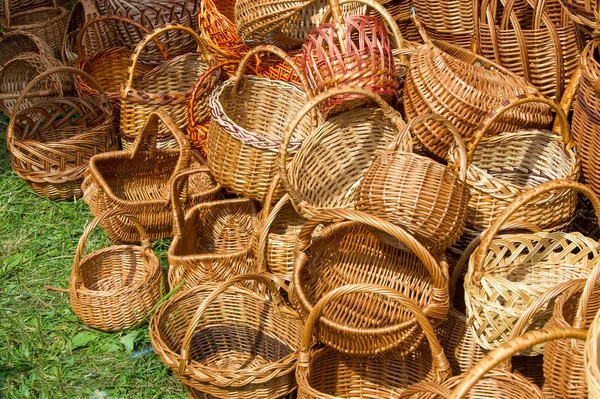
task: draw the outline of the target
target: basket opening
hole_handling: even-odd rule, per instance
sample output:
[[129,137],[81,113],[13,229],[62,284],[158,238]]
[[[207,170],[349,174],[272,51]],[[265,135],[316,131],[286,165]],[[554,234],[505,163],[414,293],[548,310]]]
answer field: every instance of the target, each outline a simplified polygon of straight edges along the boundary
[[119,246],[117,247],[111,247],[92,253],[83,259],[81,267],[81,276],[83,280],[83,286],[86,290],[107,292],[119,290],[128,287],[140,285],[150,277],[152,273],[152,269],[141,256],[141,248],[136,246]]

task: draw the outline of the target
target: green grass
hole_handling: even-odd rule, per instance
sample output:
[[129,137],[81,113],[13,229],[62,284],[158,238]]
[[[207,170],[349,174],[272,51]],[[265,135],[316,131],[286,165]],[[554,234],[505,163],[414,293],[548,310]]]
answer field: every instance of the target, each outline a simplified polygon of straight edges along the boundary
[[[0,133],[0,399],[41,398],[127,398],[186,398],[182,385],[154,353],[134,358],[126,344],[134,342],[133,352],[150,347],[147,327],[111,334],[93,330],[83,325],[70,309],[68,294],[47,290],[46,285],[67,288],[75,249],[84,227],[93,218],[87,206],[82,200],[65,203],[52,202],[36,195],[11,171],[4,136]],[[89,244],[89,249],[98,249],[109,242],[101,230],[97,229]],[[169,243],[165,241],[154,244],[162,264],[166,269],[166,251]],[[7,121],[0,118],[0,131],[4,130]]]

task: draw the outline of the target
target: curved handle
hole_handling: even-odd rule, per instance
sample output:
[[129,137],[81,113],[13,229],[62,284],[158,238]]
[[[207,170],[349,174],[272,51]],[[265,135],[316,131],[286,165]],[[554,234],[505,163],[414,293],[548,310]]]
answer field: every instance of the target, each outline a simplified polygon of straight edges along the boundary
[[[143,32],[146,35],[150,35],[152,31],[144,25],[130,18],[118,15],[107,15],[103,16],[97,17],[87,21],[85,23],[79,31],[76,44],[78,59],[84,55],[83,41],[84,35],[88,28],[94,24],[102,22],[111,21],[120,22],[131,25]],[[156,36],[153,40],[165,61],[168,59],[168,54],[164,46]]]
[[426,316],[421,309],[415,302],[398,291],[373,284],[352,284],[339,287],[329,292],[322,297],[313,308],[305,321],[301,344],[301,349],[298,359],[298,367],[307,369],[310,365],[310,350],[313,331],[317,322],[321,316],[322,312],[326,305],[345,295],[353,293],[365,293],[381,295],[397,301],[411,312],[421,327],[423,329],[431,350],[433,364],[434,382],[442,382],[451,375],[452,372],[449,363],[439,342],[434,330]]
[[595,287],[600,281],[600,258],[596,257],[592,262],[596,262],[596,263],[587,279],[586,283],[580,298],[576,315],[573,321],[573,328],[584,329],[587,321],[587,314],[589,302],[591,299]]
[[570,328],[565,329],[553,327],[541,330],[531,331],[517,338],[507,342],[490,352],[472,368],[469,371],[455,388],[450,396],[450,399],[458,399],[465,398],[470,389],[489,371],[506,359],[518,353],[535,345],[549,341],[559,339],[576,339],[585,341],[587,336],[587,331]]
[[555,110],[557,114],[557,118],[560,122],[560,132],[564,147],[569,149],[575,145],[572,139],[569,122],[565,113],[553,100],[543,97],[530,94],[522,94],[503,101],[497,108],[490,112],[486,117],[478,126],[468,146],[468,161],[472,162],[473,156],[478,145],[482,139],[490,129],[495,122],[506,112],[510,109],[523,104],[536,102],[546,104]]
[[[435,259],[424,246],[404,229],[396,225],[377,217],[360,211],[345,209],[332,209],[323,211],[311,218],[303,225],[298,234],[295,249],[296,253],[303,252],[310,246],[313,232],[320,224],[341,221],[354,221],[379,230],[387,234],[396,239],[414,253],[422,263],[432,278],[432,283],[435,288],[440,290],[439,295],[447,296],[447,284],[446,279],[442,270]],[[295,268],[299,267],[301,256],[296,256],[294,266]],[[299,274],[300,269],[296,269],[294,273],[294,279],[299,278]],[[299,281],[295,281],[295,285],[299,285]],[[444,298],[437,298],[436,299],[441,300]]]
[[167,199],[167,203],[171,203],[173,215],[173,237],[181,237],[183,230],[182,228],[185,222],[185,217],[179,193],[181,184],[178,183],[184,178],[188,179],[192,175],[202,173],[210,173],[210,169],[205,165],[201,165],[201,166],[185,170],[172,177],[171,181],[169,198]]
[[125,85],[125,92],[132,90],[136,67],[141,54],[149,42],[154,40],[159,34],[175,30],[186,32],[196,41],[199,51],[209,66],[213,58],[212,54],[208,52],[204,43],[198,34],[190,28],[179,24],[165,24],[158,27],[153,30],[147,35],[136,46],[132,55],[128,69],[129,75]]
[[360,87],[341,86],[332,88],[316,96],[301,108],[292,119],[284,131],[281,142],[277,164],[281,181],[297,210],[302,214],[312,216],[315,212],[302,198],[291,182],[288,176],[288,156],[287,151],[293,134],[301,120],[310,112],[316,112],[316,107],[322,102],[336,96],[347,94],[357,94],[362,95],[373,102],[383,110],[384,116],[397,126],[398,130],[402,131],[405,127],[405,123],[399,113],[377,94],[371,90]]
[[403,391],[397,399],[406,399],[410,398],[414,395],[418,395],[424,393],[436,395],[436,397],[448,398],[452,392],[448,387],[436,383],[429,382],[419,383],[412,385]]
[[600,216],[600,200],[596,194],[589,187],[577,182],[569,180],[562,179],[547,182],[534,187],[524,192],[511,203],[498,217],[487,230],[475,255],[474,263],[473,282],[478,285],[484,273],[484,263],[486,255],[493,240],[507,220],[523,205],[545,193],[560,189],[565,189],[577,191],[588,197],[595,210],[596,214]]
[[99,216],[93,219],[86,227],[78,243],[73,262],[72,276],[75,280],[75,284],[70,284],[70,295],[77,298],[77,285],[82,282],[81,278],[79,274],[82,255],[89,237],[93,230],[103,221],[108,218],[119,216],[126,217],[135,227],[139,233],[143,256],[147,256],[148,252],[152,252],[152,245],[149,236],[144,228],[134,216],[119,209],[112,209],[107,211],[106,211]]
[[202,318],[203,315],[213,301],[229,287],[235,284],[249,280],[253,280],[268,287],[272,300],[277,307],[284,302],[275,284],[267,276],[259,274],[250,273],[236,276],[218,285],[203,301],[199,306],[187,329],[183,339],[180,354],[181,358],[179,366],[179,374],[184,375],[191,356],[190,349],[191,342],[194,335],[194,330]]
[[[571,76],[568,84],[564,92],[561,100],[559,106],[567,116],[569,114],[573,101],[578,90],[579,84],[581,77],[581,68],[579,65]],[[552,132],[556,134],[560,134],[561,130],[561,121],[557,116],[553,124]]]

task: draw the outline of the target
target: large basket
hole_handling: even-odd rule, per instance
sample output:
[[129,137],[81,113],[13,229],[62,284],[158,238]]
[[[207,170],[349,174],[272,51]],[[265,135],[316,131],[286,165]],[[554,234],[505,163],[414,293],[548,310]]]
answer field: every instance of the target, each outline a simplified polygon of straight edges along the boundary
[[589,394],[589,399],[600,399],[600,361],[599,356],[598,341],[600,338],[600,312],[598,312],[590,325],[584,351],[584,363]]
[[[398,291],[371,284],[353,284],[340,287],[326,294],[315,306],[306,320],[302,337],[302,348],[298,358],[296,377],[298,384],[298,399],[332,399],[361,397],[377,399],[397,398],[409,385],[426,381],[443,382],[451,373],[450,367],[433,329],[424,313],[415,302]],[[314,332],[326,327],[327,322],[321,314],[325,314],[339,302],[345,302],[346,298],[358,295],[385,298],[379,300],[412,315],[418,322],[417,327],[423,330],[429,345],[419,348],[419,352],[406,358],[382,359],[361,359],[341,353],[331,348],[311,345]]]
[[[337,87],[320,94],[303,106],[285,129],[278,159],[279,176],[296,209],[305,217],[309,217],[324,209],[349,208],[354,207],[354,193],[364,175],[379,152],[385,150],[398,134],[400,150],[408,152],[412,151],[411,139],[404,131],[405,124],[400,115],[379,96],[370,90],[357,87]],[[317,127],[294,154],[294,158],[290,162],[289,150],[292,136],[297,130],[298,123],[305,120],[309,112],[328,100],[336,97],[356,94],[374,103],[376,107],[365,107],[352,110],[333,116]]]
[[[444,251],[460,238],[465,225],[467,206],[470,195],[469,186],[465,183],[467,168],[467,152],[459,133],[453,125],[442,117],[430,114],[423,114],[411,121],[381,155],[376,158],[364,176],[355,194],[355,208],[401,226],[413,235],[433,253],[439,253]],[[427,157],[399,149],[401,140],[410,135],[411,130],[417,126],[432,121],[441,122],[455,138],[460,154],[458,160],[460,164],[453,167],[443,165]]]
[[[81,185],[90,160],[95,155],[117,149],[117,141],[114,128],[114,114],[109,102],[98,83],[90,76],[84,72],[70,67],[56,67],[44,72],[31,81],[17,100],[7,131],[7,142],[11,157],[11,166],[14,172],[25,181],[33,191],[52,200],[70,201],[82,196]],[[101,93],[101,100],[80,99],[73,97],[57,97],[26,108],[21,108],[23,100],[29,92],[48,76],[63,73],[78,74],[89,80]]]
[[[493,223],[507,206],[526,190],[539,184],[553,180],[564,179],[575,181],[579,178],[580,164],[575,145],[570,134],[569,124],[565,114],[556,103],[546,98],[533,96],[522,96],[508,99],[482,120],[468,147],[468,158],[469,162],[466,181],[472,191],[467,211],[467,227],[458,248],[462,249],[477,235]],[[546,230],[563,230],[573,219],[578,199],[572,190],[565,189],[552,192],[526,204],[508,220],[520,219],[537,225]],[[524,129],[514,132],[505,132],[489,137],[495,123],[509,113],[523,109],[523,105],[536,103],[548,105],[556,111],[560,126],[558,133],[537,129]],[[451,153],[450,160],[455,161],[456,157]]]
[[[303,73],[285,52],[273,46],[258,46],[247,53],[239,65],[235,75],[216,88],[210,96],[211,119],[206,146],[208,164],[216,179],[222,185],[237,194],[263,202],[273,178],[277,172],[276,163],[279,149],[283,142],[283,130],[298,111],[312,96]],[[251,76],[243,75],[249,60],[261,52],[267,52],[282,57],[302,78],[305,85],[305,91],[290,83]],[[286,143],[290,153],[295,153],[305,137],[309,135],[317,119],[315,110],[311,115],[311,119],[305,118],[294,132],[292,139]],[[272,199],[277,200],[283,195],[282,189],[277,191]]]
[[[294,375],[302,331],[302,324],[297,314],[285,306],[273,281],[267,275],[247,274],[238,276],[220,284],[208,283],[198,286],[178,295],[158,308],[151,321],[149,334],[154,350],[189,390],[193,389],[206,397],[227,398],[274,399],[291,393],[296,387]],[[269,298],[243,287],[234,285],[251,280],[266,285]]]
[[4,66],[14,57],[26,52],[32,53],[36,53],[47,58],[53,58],[53,52],[49,45],[40,38],[34,34],[24,31],[15,30],[7,33],[0,34],[0,68]]
[[578,67],[579,49],[574,25],[568,17],[563,13],[558,0],[524,1],[533,8],[517,14],[513,7],[517,1],[513,0],[507,1],[504,7],[499,7],[499,0],[476,0],[478,7],[474,10],[475,20],[475,37],[478,52],[488,59],[492,60],[524,78],[538,88],[543,95],[558,101],[562,98],[564,90],[571,76]]
[[[587,278],[594,263],[593,259],[599,255],[597,242],[579,233],[548,232],[534,233],[508,234],[496,237],[501,227],[524,205],[549,192],[567,189],[583,193],[590,199],[597,213],[600,211],[600,201],[590,188],[569,180],[558,180],[541,184],[524,192],[507,207],[489,228],[476,252],[469,260],[468,272],[465,278],[465,300],[470,327],[478,343],[485,349],[493,349],[510,338],[516,324],[534,300],[554,286],[568,280],[579,278]],[[550,316],[551,311],[547,309],[537,313],[530,324],[529,329],[543,326]],[[541,354],[542,348],[535,347],[529,355]]]
[[[375,284],[394,289],[415,300],[435,328],[445,319],[449,307],[447,270],[442,270],[433,256],[413,237],[403,229],[381,219],[358,211],[346,210],[329,210],[319,213],[304,224],[297,236],[293,279],[295,308],[305,320],[317,302],[327,293],[346,284]],[[320,341],[346,354],[356,356],[373,356],[393,353],[396,357],[415,352],[424,335],[413,314],[393,305],[393,301],[362,293],[348,295],[333,308],[323,312],[322,323],[317,334]],[[405,249],[390,245],[380,238],[381,234],[389,236],[401,243]],[[313,233],[320,224],[330,223],[319,232],[317,237],[313,237]]]
[[255,272],[255,262],[251,247],[252,234],[254,230],[257,210],[254,202],[250,199],[242,198],[220,200],[198,204],[188,210],[184,217],[179,198],[179,182],[182,178],[199,173],[210,174],[208,168],[204,167],[181,173],[172,180],[171,193],[173,213],[173,239],[168,252],[169,274],[169,284],[172,289],[182,282],[185,289],[208,282],[221,282],[241,274]]
[[446,41],[454,44],[466,49],[470,49],[473,40],[474,26],[473,18],[474,12],[474,2],[471,0],[413,0],[414,8],[422,23],[427,35],[433,39]]
[[[171,118],[161,110],[150,114],[144,128],[130,150],[117,151],[98,155],[92,158],[82,186],[85,200],[94,215],[99,215],[108,209],[119,209],[133,215],[146,230],[152,240],[167,238],[172,236],[172,201],[170,197],[170,182],[179,173],[189,167],[200,167],[203,163],[201,157],[192,151],[185,137]],[[201,173],[183,181],[187,188],[180,195],[183,212],[199,203],[214,200],[218,194],[217,185],[209,174]],[[138,241],[138,233],[134,225],[121,217],[110,217],[100,224],[114,243],[129,243]],[[178,141],[180,149],[156,149],[159,122],[163,123]]]
[[[137,45],[131,57],[128,72],[129,76],[120,91],[121,97],[121,108],[120,131],[124,148],[129,147],[142,128],[150,113],[159,109],[168,112],[181,131],[187,131],[188,115],[188,105],[191,91],[198,76],[217,63],[216,59],[208,52],[199,35],[189,28],[181,25],[166,24],[154,30]],[[161,34],[172,31],[188,33],[196,42],[200,52],[191,52],[171,59],[147,73],[135,76],[140,56],[148,44]],[[208,101],[197,101],[195,110],[198,120],[207,117],[209,112]],[[176,143],[166,130],[159,130],[161,147],[174,147]],[[216,85],[220,74],[216,71],[205,82],[205,90],[209,90]]]
[[[78,244],[70,279],[70,302],[74,313],[85,323],[91,327],[104,331],[120,331],[134,327],[148,320],[154,307],[162,296],[166,295],[166,284],[159,261],[153,252],[151,242],[143,227],[131,216],[116,210],[109,210],[93,220],[86,228]],[[139,232],[140,245],[113,245],[90,253],[83,258],[84,249],[90,235],[102,220],[117,215],[130,220]]]

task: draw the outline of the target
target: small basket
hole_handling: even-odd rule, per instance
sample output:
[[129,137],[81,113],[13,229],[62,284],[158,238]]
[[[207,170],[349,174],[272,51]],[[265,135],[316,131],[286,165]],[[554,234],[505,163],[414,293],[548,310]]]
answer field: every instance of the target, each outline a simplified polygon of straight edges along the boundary
[[[434,328],[445,319],[449,308],[448,285],[447,280],[448,270],[443,270],[433,256],[413,237],[403,229],[381,219],[358,211],[348,210],[328,210],[320,213],[305,223],[297,236],[293,280],[295,306],[302,318],[306,319],[318,301],[327,293],[345,284],[377,284],[384,287],[397,290],[415,300]],[[387,301],[364,293],[348,295],[333,309],[324,312],[317,335],[319,340],[329,346],[348,355],[357,356],[380,356],[392,353],[396,356],[403,356],[415,351],[425,336],[413,314],[393,305],[393,301]],[[401,249],[386,243],[378,237],[383,234],[390,236],[402,244],[406,249]],[[335,222],[323,228],[315,239],[312,232],[321,224]]]
[[[95,155],[117,149],[117,141],[114,128],[114,114],[109,102],[98,83],[89,75],[77,69],[63,66],[50,69],[39,75],[30,82],[17,100],[7,131],[7,142],[11,157],[11,166],[14,172],[25,181],[34,192],[55,201],[71,201],[82,196],[81,185],[90,160]],[[100,100],[81,99],[74,97],[59,97],[22,109],[21,105],[29,92],[48,76],[65,73],[78,74],[86,79],[101,92]]]
[[24,31],[15,30],[7,33],[0,34],[0,69],[4,66],[13,58],[25,52],[32,53],[36,53],[47,58],[54,58],[53,52],[47,43],[37,36],[31,33]]
[[[94,215],[99,215],[109,209],[120,209],[135,216],[152,240],[172,237],[172,200],[170,196],[170,183],[177,174],[190,167],[199,167],[204,163],[198,154],[192,151],[187,140],[171,118],[162,111],[151,113],[142,132],[137,138],[130,150],[117,151],[97,155],[92,158],[82,186],[85,201]],[[198,203],[215,200],[219,192],[219,187],[208,173],[200,173],[183,181],[186,189],[179,195],[184,213]],[[138,232],[134,225],[123,218],[112,217],[102,221],[101,225],[111,240],[117,243],[129,243],[138,241]],[[156,145],[160,121],[178,141],[180,149],[157,149]]]
[[[264,399],[275,399],[291,393],[296,387],[294,375],[303,326],[297,314],[285,305],[273,281],[267,275],[247,274],[238,276],[221,284],[207,283],[193,288],[176,296],[158,308],[150,323],[150,339],[154,350],[189,390],[195,390],[197,397]],[[269,299],[249,289],[235,285],[250,280],[266,285]]]
[[[298,399],[328,399],[366,397],[370,399],[383,399],[396,398],[409,386],[416,383],[426,381],[442,382],[451,375],[451,369],[432,327],[424,313],[414,301],[397,291],[372,284],[353,284],[339,287],[322,297],[311,312],[304,326],[301,350],[296,371],[296,379],[298,383]],[[355,296],[385,297],[380,301],[402,309],[404,313],[410,313],[418,322],[417,327],[423,330],[428,342],[428,347],[420,348],[419,353],[406,358],[380,359],[361,359],[341,353],[331,348],[311,344],[315,328],[318,322],[317,334],[328,322],[320,315],[339,302],[345,302],[344,297]]]
[[[121,85],[121,109],[120,130],[123,148],[128,148],[142,129],[147,118],[150,113],[159,109],[168,112],[181,131],[187,131],[188,115],[188,107],[191,91],[198,76],[216,64],[216,59],[208,52],[199,35],[189,28],[181,25],[167,24],[157,28],[144,38],[136,47],[130,60],[128,71],[129,75],[124,85]],[[198,44],[199,53],[192,52],[173,58],[149,72],[136,76],[136,70],[140,56],[148,44],[161,34],[172,31],[188,33]],[[176,146],[176,142],[166,129],[160,129],[159,148],[171,148]],[[209,111],[208,100],[196,103],[195,111],[198,119],[207,118]],[[205,90],[209,91],[215,86],[219,78],[219,74],[216,70],[205,82]]]
[[187,289],[208,282],[222,282],[241,274],[255,272],[255,262],[251,247],[251,238],[254,230],[257,210],[254,201],[245,198],[227,199],[198,204],[188,210],[184,218],[179,198],[179,181],[184,177],[199,173],[210,174],[208,168],[204,167],[180,173],[171,182],[171,193],[173,213],[173,239],[168,252],[169,274],[169,284],[172,289],[184,280],[183,288]]
[[[104,331],[115,332],[135,327],[148,320],[151,312],[161,297],[166,294],[166,284],[159,261],[153,252],[150,240],[144,229],[132,216],[116,210],[111,210],[94,219],[86,228],[78,244],[70,279],[70,301],[73,311],[83,322],[92,327]],[[113,245],[90,253],[82,258],[84,249],[90,235],[101,221],[117,215],[130,220],[138,230],[141,245]]]

